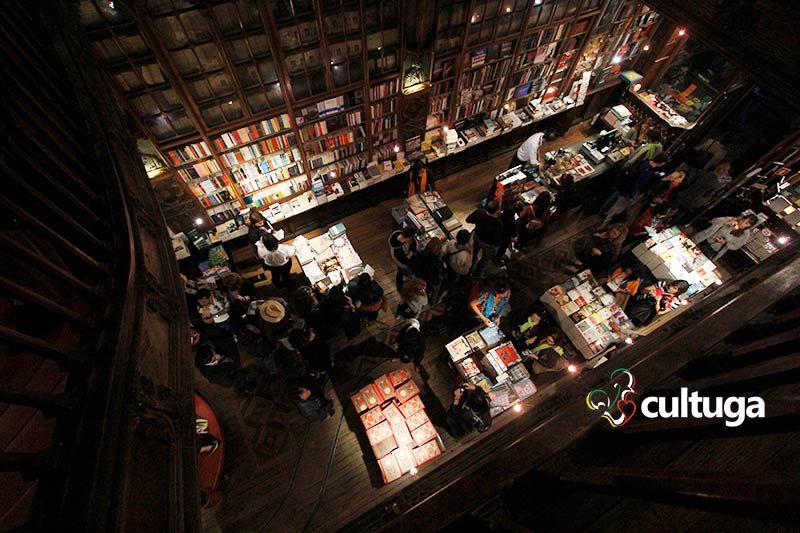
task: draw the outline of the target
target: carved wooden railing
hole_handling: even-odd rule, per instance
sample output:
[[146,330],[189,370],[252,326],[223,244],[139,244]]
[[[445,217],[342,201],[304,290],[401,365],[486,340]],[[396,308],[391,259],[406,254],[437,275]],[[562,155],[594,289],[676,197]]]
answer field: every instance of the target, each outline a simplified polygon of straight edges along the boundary
[[4,8],[4,30],[0,35],[0,52],[4,71],[0,163],[3,180],[0,195],[0,487],[0,529],[185,531],[199,529],[192,393],[192,369],[186,313],[170,241],[128,129],[89,59],[78,29],[77,3],[11,1]]

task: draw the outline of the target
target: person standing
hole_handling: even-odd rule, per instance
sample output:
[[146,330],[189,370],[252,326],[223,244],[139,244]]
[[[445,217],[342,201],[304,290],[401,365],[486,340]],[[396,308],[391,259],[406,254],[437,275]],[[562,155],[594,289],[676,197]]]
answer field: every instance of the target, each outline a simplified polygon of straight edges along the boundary
[[249,215],[249,223],[248,238],[251,244],[254,244],[259,241],[266,235],[272,235],[274,229],[270,222],[265,218],[263,214],[254,208],[251,208]]
[[451,239],[445,243],[444,257],[449,271],[449,280],[453,285],[458,284],[462,277],[468,275],[473,264],[473,253],[472,236],[468,230],[462,229],[457,232],[455,240]]
[[503,234],[503,222],[499,219],[500,205],[495,199],[487,202],[486,207],[477,209],[466,218],[466,222],[474,224],[473,241],[474,245],[473,252],[473,266],[472,275],[479,278],[484,277],[488,268],[489,261],[494,258],[501,243]]
[[710,227],[698,232],[693,237],[694,241],[713,262],[730,250],[738,250],[750,241],[752,234],[747,230],[758,222],[757,215],[749,214],[743,217],[719,217],[712,219]]
[[541,166],[541,162],[540,153],[544,140],[551,141],[555,136],[552,132],[546,131],[544,132],[537,132],[532,135],[522,143],[515,153],[509,165],[509,169],[519,165],[524,165],[528,164],[534,166]]
[[441,240],[437,237],[431,237],[428,241],[423,251],[415,256],[412,261],[412,266],[414,274],[417,278],[421,278],[427,283],[427,292],[430,305],[436,305],[438,302],[442,284],[445,277],[445,271],[443,257],[443,245]]
[[644,161],[634,170],[624,172],[616,186],[614,191],[601,208],[601,213],[605,213],[605,218],[601,226],[607,226],[616,215],[628,211],[648,188],[655,178],[657,169],[663,167],[667,162],[666,154],[660,153],[652,159]]
[[351,280],[348,284],[348,292],[359,314],[371,321],[377,320],[378,315],[384,303],[383,289],[368,273],[364,272],[357,277]]
[[258,254],[272,275],[272,281],[276,288],[291,288],[293,284],[291,278],[292,258],[295,254],[295,250],[292,246],[280,244],[274,236],[270,235],[266,235],[262,237],[261,241],[256,243],[258,250]]
[[411,227],[405,226],[400,229],[393,232],[389,237],[388,242],[391,252],[392,259],[397,266],[396,281],[396,287],[398,292],[402,290],[403,282],[406,277],[411,278],[414,276],[411,265],[411,259],[416,251],[415,230]]
[[516,202],[502,210],[499,218],[503,226],[501,241],[494,258],[495,265],[504,266],[507,261],[505,254],[512,242],[516,239],[518,234],[517,227],[517,217],[524,207],[521,202]]
[[689,169],[682,187],[675,192],[675,203],[685,214],[698,210],[711,200],[718,191],[731,183],[731,164],[727,161],[722,161],[713,172],[696,169]]
[[408,319],[412,318],[417,319],[424,310],[428,307],[429,303],[427,291],[427,284],[425,280],[418,278],[414,278],[404,285],[403,289],[400,294],[401,298],[401,302],[398,306],[395,315],[401,317]]
[[335,413],[333,402],[325,396],[321,386],[314,380],[310,378],[304,378],[296,385],[292,398],[300,413],[304,418],[310,422],[316,420],[324,420]]
[[511,311],[510,299],[511,297],[511,288],[510,283],[506,280],[500,279],[491,284],[479,291],[477,295],[469,303],[469,307],[478,319],[486,326],[499,325],[502,318],[508,315]]

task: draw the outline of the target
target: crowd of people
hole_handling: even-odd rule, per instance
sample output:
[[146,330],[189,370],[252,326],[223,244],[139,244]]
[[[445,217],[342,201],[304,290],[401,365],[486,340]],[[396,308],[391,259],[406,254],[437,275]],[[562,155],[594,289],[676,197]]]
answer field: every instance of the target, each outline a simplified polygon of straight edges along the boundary
[[[511,283],[503,274],[509,260],[534,248],[553,222],[587,209],[585,193],[578,192],[573,175],[563,174],[550,192],[542,192],[530,205],[519,201],[500,203],[491,197],[465,219],[474,229],[461,229],[448,240],[433,237],[423,241],[413,227],[401,226],[389,235],[387,251],[396,268],[395,283],[400,302],[393,310],[386,309],[385,289],[368,271],[323,292],[292,274],[295,248],[280,242],[273,227],[257,210],[251,210],[248,235],[279,296],[259,298],[253,284],[234,272],[225,276],[217,286],[197,289],[190,297],[197,369],[211,381],[246,394],[256,385],[238,355],[243,351],[250,353],[268,375],[291,377],[290,398],[307,420],[323,419],[333,414],[333,403],[324,394],[324,384],[336,363],[328,341],[337,334],[354,340],[368,323],[376,322],[382,314],[394,315],[395,338],[390,355],[419,368],[425,355],[425,325],[433,308],[453,309],[454,296],[471,322],[463,326],[499,326],[503,321],[517,347],[531,364],[534,374],[563,371],[570,362],[568,352],[541,308],[511,317]],[[729,182],[730,164],[721,160],[712,171],[685,166],[668,173],[664,170],[678,166],[665,156],[658,136],[651,132],[627,162],[616,168],[613,189],[600,208],[601,226],[574,245],[574,260],[563,265],[566,276],[587,268],[611,289],[636,326],[645,325],[680,304],[687,282],[648,279],[642,268],[623,258],[623,248],[647,237],[648,229],[659,230],[686,218]],[[697,233],[694,240],[713,259],[744,244],[747,229],[756,222],[753,216],[714,218],[708,228]],[[482,394],[467,384],[457,390],[447,420],[455,435],[486,424]],[[546,135],[537,133],[516,152],[512,165],[543,164],[539,153]],[[426,176],[414,189],[425,189]]]

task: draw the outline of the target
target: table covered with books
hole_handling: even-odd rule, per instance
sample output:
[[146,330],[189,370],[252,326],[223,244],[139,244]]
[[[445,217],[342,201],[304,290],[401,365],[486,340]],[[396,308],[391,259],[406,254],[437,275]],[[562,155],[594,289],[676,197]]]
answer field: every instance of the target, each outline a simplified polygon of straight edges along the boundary
[[483,389],[488,395],[491,415],[495,416],[534,394],[536,390],[529,373],[515,347],[497,326],[481,326],[458,337],[446,345],[446,351],[461,379]]
[[518,201],[528,204],[532,204],[539,195],[546,191],[551,192],[543,183],[536,168],[529,168],[523,169],[519,167],[515,167],[498,174],[494,179],[490,195],[504,207],[512,205]]
[[714,263],[706,257],[697,245],[683,232],[677,227],[673,226],[657,233],[653,232],[647,240],[637,246],[632,250],[635,257],[645,265],[657,279],[684,280],[689,283],[689,288],[683,296],[688,298],[715,284],[721,284],[722,280]]
[[461,226],[461,222],[454,216],[437,191],[429,191],[406,198],[404,204],[391,208],[391,214],[398,227],[409,226],[414,227],[418,232],[420,250],[431,237],[437,237],[445,241]]
[[407,473],[415,474],[417,468],[442,454],[445,448],[441,438],[429,418],[420,394],[420,390],[408,370],[402,368],[383,375],[351,395],[351,400],[359,417],[381,472],[384,483],[389,483],[398,479]]
[[346,283],[351,279],[358,276],[363,270],[370,271],[369,267],[364,265],[361,258],[347,237],[345,225],[340,223],[329,228],[327,232],[311,239],[301,236],[294,239],[293,244],[298,262],[310,283],[317,288],[324,291],[337,284]]
[[590,270],[584,270],[560,284],[554,286],[543,294],[540,300],[573,344],[587,360],[601,354],[626,340],[634,329],[634,325],[617,304],[614,295],[597,283]]

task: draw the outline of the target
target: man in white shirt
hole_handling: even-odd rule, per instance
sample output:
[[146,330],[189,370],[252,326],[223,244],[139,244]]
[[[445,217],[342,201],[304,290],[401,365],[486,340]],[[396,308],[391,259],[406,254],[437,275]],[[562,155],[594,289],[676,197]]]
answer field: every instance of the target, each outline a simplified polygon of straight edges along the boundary
[[508,168],[512,168],[516,166],[529,164],[532,166],[541,166],[540,152],[542,145],[545,140],[550,141],[554,139],[554,133],[547,131],[535,133],[523,142],[517,150]]
[[295,249],[291,246],[280,244],[274,236],[270,235],[265,235],[256,244],[259,256],[264,263],[266,268],[271,272],[273,284],[278,288],[291,288],[292,284],[291,274],[292,258],[295,254]]

